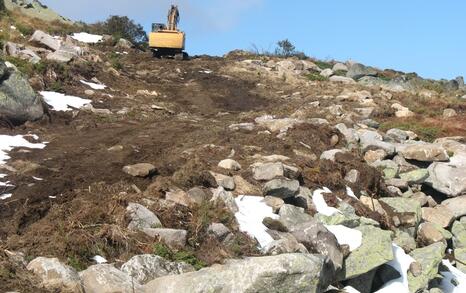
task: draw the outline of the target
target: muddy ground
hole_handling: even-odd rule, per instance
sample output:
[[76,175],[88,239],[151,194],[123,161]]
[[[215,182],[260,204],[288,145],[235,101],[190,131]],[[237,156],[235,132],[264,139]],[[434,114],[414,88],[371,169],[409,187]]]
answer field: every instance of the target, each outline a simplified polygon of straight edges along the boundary
[[[287,117],[310,102],[320,101],[321,107],[332,106],[335,101],[321,97],[338,95],[344,88],[359,89],[357,85],[345,86],[327,82],[296,83],[264,77],[254,72],[238,73],[229,69],[234,60],[206,57],[183,61],[153,59],[149,53],[133,52],[118,58],[121,68],[116,72],[105,70],[104,65],[87,64],[85,69],[64,81],[60,90],[70,94],[92,99],[95,108],[111,109],[112,115],[99,115],[79,110],[63,113],[52,112],[52,122],[45,120],[10,129],[0,128],[2,134],[37,134],[41,141],[49,142],[43,150],[13,150],[9,164],[18,170],[8,175],[8,179],[16,185],[12,197],[0,203],[0,248],[24,253],[28,260],[38,256],[55,256],[80,270],[93,263],[90,258],[96,254],[103,255],[111,262],[122,262],[136,254],[153,252],[155,240],[126,230],[125,208],[128,202],[144,198],[156,201],[168,188],[177,187],[186,190],[195,186],[212,187],[211,181],[203,177],[206,171],[218,171],[217,163],[235,151],[234,158],[243,166],[243,170],[229,174],[238,174],[255,184],[247,167],[254,162],[253,155],[286,155],[303,171],[300,180],[310,188],[326,186],[335,191],[343,191],[345,187],[342,179],[348,170],[357,168],[363,176],[362,184],[352,188],[369,190],[376,196],[387,194],[378,171],[368,167],[358,153],[349,154],[338,158],[336,164],[310,159],[329,149],[344,146],[344,139],[333,127],[304,125],[293,128],[282,140],[273,134],[242,130],[233,132],[227,126],[242,122],[253,122],[256,117],[266,114]],[[189,209],[181,206],[165,206],[155,203],[150,207],[167,227],[189,229],[188,250],[205,264],[220,262],[225,258],[257,254],[254,243],[241,233],[235,233],[235,247],[225,247],[206,236],[205,227],[214,220],[221,221],[231,227],[235,226],[234,220],[222,207]],[[33,288],[34,279],[23,280],[24,272],[19,272],[5,263],[6,257],[0,254],[0,291],[21,288],[25,291],[39,292]],[[429,123],[443,122],[438,134],[464,135],[464,108],[456,108],[461,115],[447,123],[438,116],[429,117]],[[124,165],[146,162],[156,165],[157,171],[151,178],[135,178],[121,172]],[[90,96],[84,93],[87,88],[78,79],[96,77],[109,87]],[[379,109],[378,118],[382,122],[398,121],[388,107]],[[327,118],[332,123],[335,119],[319,112],[311,113],[309,118]],[[157,95],[136,94],[138,90],[156,91]],[[338,102],[349,109],[355,106],[351,101]],[[334,135],[339,136],[337,144],[330,144]],[[103,52],[104,61],[112,54]],[[33,176],[43,178],[43,182],[34,180]],[[409,97],[397,95],[400,101]],[[108,150],[115,146],[122,146],[117,150]],[[296,151],[309,155],[297,155]]]

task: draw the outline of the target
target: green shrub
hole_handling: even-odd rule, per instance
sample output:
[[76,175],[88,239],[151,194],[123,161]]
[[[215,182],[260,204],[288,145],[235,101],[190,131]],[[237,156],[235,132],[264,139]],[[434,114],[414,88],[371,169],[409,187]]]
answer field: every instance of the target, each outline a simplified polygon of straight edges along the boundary
[[318,60],[314,60],[316,61],[313,61],[319,68],[323,70],[326,69],[331,69],[333,68],[333,64],[332,63]]
[[136,23],[132,20],[125,16],[114,16],[109,17],[106,21],[83,26],[84,28],[92,33],[101,34],[106,34],[111,35],[117,40],[121,38],[124,38],[137,45],[146,43],[148,39],[147,35],[142,25]]
[[22,34],[26,36],[31,36],[34,32],[34,28],[30,27],[30,26],[18,23],[19,24],[15,24],[16,27],[18,31]]
[[320,75],[320,73],[316,72],[312,72],[307,75],[307,78],[312,81],[324,81],[329,80],[325,77]]
[[206,266],[204,262],[200,260],[191,252],[182,250],[178,251],[173,251],[165,245],[161,243],[156,243],[153,249],[153,253],[171,261],[184,262],[193,266],[197,270],[198,270]]

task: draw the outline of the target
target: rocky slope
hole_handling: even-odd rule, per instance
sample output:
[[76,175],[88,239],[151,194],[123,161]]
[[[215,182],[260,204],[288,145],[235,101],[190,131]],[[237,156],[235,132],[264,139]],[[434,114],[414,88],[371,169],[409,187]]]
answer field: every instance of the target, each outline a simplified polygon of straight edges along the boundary
[[[141,52],[122,40],[115,47],[110,37],[73,34],[56,38],[37,30],[29,36],[5,42],[0,105],[3,120],[0,138],[0,248],[0,291],[31,292],[349,292],[461,292],[465,289],[466,257],[466,148],[465,89],[461,78],[451,81],[425,80],[414,74],[378,69],[351,62],[287,59],[252,55],[238,50],[222,58],[203,56],[184,61],[154,59],[149,52]],[[40,114],[25,116],[40,97]]]

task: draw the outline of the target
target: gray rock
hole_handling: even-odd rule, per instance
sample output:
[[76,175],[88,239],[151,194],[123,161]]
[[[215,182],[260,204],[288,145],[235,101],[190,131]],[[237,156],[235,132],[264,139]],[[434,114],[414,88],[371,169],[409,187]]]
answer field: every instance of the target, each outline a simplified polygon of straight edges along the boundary
[[377,75],[377,71],[372,68],[365,66],[359,63],[355,63],[350,66],[346,76],[355,80],[357,80],[363,77],[368,76],[375,76]]
[[141,230],[145,228],[159,228],[163,226],[157,216],[152,212],[143,206],[139,204],[135,203],[129,203],[126,209],[128,217],[130,218],[130,222],[127,229],[134,230]]
[[464,221],[455,221],[452,226],[451,232],[453,235],[452,240],[453,246],[455,249],[462,248],[466,248],[466,222]]
[[454,221],[455,217],[453,213],[447,208],[444,206],[439,205],[433,208],[429,207],[426,207],[422,208],[422,219],[425,221],[434,223],[439,225],[443,228],[445,228],[449,227],[452,222]]
[[456,219],[465,216],[466,216],[466,195],[463,196],[461,196],[454,198],[448,199],[442,202],[441,205],[447,208],[452,212]]
[[81,281],[77,272],[72,268],[68,266],[63,264],[56,258],[51,258],[39,257],[34,259],[27,265],[27,269],[31,271],[41,279],[41,285],[47,289],[51,291],[81,292],[82,288]]
[[39,120],[44,114],[44,108],[42,99],[36,94],[22,74],[13,68],[8,68],[4,62],[0,61],[0,117],[5,118],[16,124],[20,124],[29,121]]
[[334,75],[334,71],[333,73],[332,69],[327,68],[327,69],[322,70],[320,73],[321,76],[327,78],[328,78],[333,75]]
[[418,169],[419,167],[406,161],[402,156],[398,155],[397,155],[391,160],[394,162],[399,166],[399,171],[402,173],[404,173]]
[[365,120],[361,120],[360,123],[367,126],[372,128],[377,129],[380,127],[380,123],[372,119],[363,119]]
[[343,263],[343,254],[336,238],[325,226],[315,220],[310,220],[310,221],[295,225],[290,232],[296,239],[296,240],[304,245],[308,251],[314,251],[320,254],[327,256],[336,270],[342,269]]
[[231,232],[229,228],[227,228],[224,224],[220,223],[213,223],[211,224],[210,224],[207,230],[208,233],[214,235],[219,241],[223,241],[227,235]]
[[283,199],[295,196],[299,191],[299,181],[295,180],[283,179],[273,179],[265,184],[263,188],[263,192],[264,196],[273,196],[278,197]]
[[354,169],[352,169],[346,174],[344,180],[350,183],[351,183],[355,184],[359,179],[360,174],[358,170]]
[[188,207],[193,207],[196,203],[186,192],[180,189],[175,189],[177,190],[171,190],[165,193],[165,199],[168,201],[174,202],[174,203]]
[[341,273],[340,278],[341,280],[351,279],[362,275],[394,259],[392,247],[391,233],[372,226],[362,226],[355,228],[363,233],[362,243],[360,247],[352,251],[345,261],[345,266]]
[[272,207],[273,211],[276,212],[284,205],[284,202],[282,198],[271,196],[265,196],[264,199],[264,204],[265,202],[268,206]]
[[132,277],[137,283],[144,284],[156,278],[171,275],[175,275],[195,271],[194,267],[188,264],[181,262],[172,262],[165,259],[156,255],[147,254],[143,255],[138,255],[133,257],[121,266],[121,271]]
[[139,164],[129,165],[123,167],[123,172],[134,177],[146,177],[151,175],[152,174],[156,171],[156,167],[154,165],[147,163],[137,163]]
[[117,269],[113,265],[107,264],[97,264],[89,267],[79,274],[81,278],[86,293],[104,293],[127,292],[143,293],[143,289],[141,285],[129,275]]
[[341,63],[338,63],[334,64],[334,65],[332,69],[334,72],[339,71],[348,71],[348,67],[345,64]]
[[408,182],[402,179],[396,178],[393,178],[385,180],[385,184],[388,186],[393,186],[398,188],[401,190],[407,190],[408,188]]
[[445,149],[439,145],[431,144],[413,144],[415,145],[410,145],[400,150],[399,153],[406,159],[410,159],[425,162],[444,161],[448,161],[449,157]]
[[341,153],[345,153],[345,151],[340,149],[331,149],[333,150],[328,150],[323,152],[320,157],[320,160],[326,160],[335,161],[335,158],[337,154]]
[[400,246],[406,253],[408,253],[415,249],[416,249],[416,242],[413,236],[412,238],[408,233],[399,230],[395,230],[395,237],[393,241],[396,245]]
[[47,61],[48,60],[57,62],[62,63],[67,63],[71,61],[76,55],[67,51],[61,50],[57,50],[57,51],[50,53],[46,56]]
[[375,131],[367,130],[359,130],[358,133],[363,151],[365,152],[369,150],[374,150],[381,149],[385,151],[389,156],[393,155],[395,152],[395,147],[393,144],[386,142],[382,141],[382,136],[376,132]]
[[312,293],[323,292],[329,284],[333,274],[322,256],[305,254],[283,254],[275,256],[257,257],[240,260],[229,260],[225,265],[217,265],[195,272],[158,278],[145,285],[145,292],[159,292],[170,293],[189,292],[193,293],[214,292],[222,293],[233,292],[291,292]]
[[173,249],[181,249],[186,246],[187,234],[186,230],[177,229],[161,228],[145,228],[141,230],[151,237],[160,239],[164,243],[168,246]]
[[213,172],[210,172],[211,174],[215,179],[218,185],[218,186],[222,187],[226,190],[234,190],[236,186],[233,177],[228,176],[221,174]]
[[336,82],[346,84],[354,84],[355,82],[352,78],[341,76],[334,75],[329,78],[329,80],[332,82]]
[[[429,173],[429,177],[425,183],[430,186],[434,189],[444,194],[449,197],[456,197],[466,193],[466,180],[463,179],[466,178],[466,160],[464,164],[448,163],[438,163],[438,162],[431,164],[428,168]],[[456,156],[451,158],[453,162],[453,160]]]
[[187,191],[188,196],[190,197],[192,201],[199,205],[209,200],[210,200],[211,196],[208,193],[208,192],[198,187],[195,187]]
[[234,213],[238,212],[238,207],[235,201],[235,199],[232,193],[227,191],[225,191],[223,187],[219,187],[216,189],[212,189],[213,197],[212,195],[211,201],[215,202],[220,201],[224,203],[226,207],[230,210],[230,212],[234,214]]
[[274,178],[284,176],[284,167],[282,163],[278,162],[274,162],[270,163],[257,163],[253,165],[252,166],[253,178],[256,180],[262,180],[266,181],[274,179]]
[[280,221],[290,232],[297,225],[307,222],[312,221],[313,217],[305,212],[303,208],[297,207],[293,205],[285,204],[279,210]]
[[115,46],[118,48],[123,49],[131,49],[134,45],[129,41],[123,38],[120,38],[117,42]]
[[390,142],[396,142],[400,143],[404,142],[409,139],[409,134],[405,131],[400,129],[394,128],[387,130],[385,137],[385,141],[386,140]]
[[397,164],[390,160],[385,160],[381,161],[377,161],[373,163],[370,164],[371,166],[376,168],[382,171],[384,175],[385,179],[389,179],[393,178],[397,176],[399,171],[399,168]]
[[408,272],[408,279],[409,289],[412,293],[421,291],[427,289],[429,281],[435,278],[438,273],[438,269],[439,265],[445,254],[446,245],[443,243],[435,243],[426,247],[420,248],[413,251],[409,255],[411,256],[421,265],[422,271],[420,275],[416,277],[410,272]]
[[309,253],[308,251],[303,244],[299,243],[290,233],[288,236],[277,240],[275,240],[265,247],[264,250],[265,254],[271,255],[275,255],[289,253]]
[[36,30],[29,40],[29,42],[33,42],[53,50],[54,51],[59,50],[61,46],[61,41],[52,37],[52,36],[42,31],[38,30]]
[[348,144],[355,144],[359,142],[359,136],[356,131],[352,128],[348,128],[345,124],[341,123],[339,125],[338,123],[335,127],[339,132],[343,134]]
[[230,170],[237,171],[241,169],[241,165],[237,162],[234,160],[230,159],[226,159],[221,161],[220,161],[218,165],[219,167]]

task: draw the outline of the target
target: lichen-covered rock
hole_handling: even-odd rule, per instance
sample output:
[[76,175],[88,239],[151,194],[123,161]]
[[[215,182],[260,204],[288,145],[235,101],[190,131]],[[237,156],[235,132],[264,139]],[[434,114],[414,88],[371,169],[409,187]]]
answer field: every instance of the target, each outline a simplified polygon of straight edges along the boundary
[[89,267],[79,274],[83,283],[86,293],[104,293],[127,292],[142,293],[142,286],[129,275],[119,270],[112,265],[108,264],[97,264]]
[[155,279],[144,286],[145,292],[159,292],[170,293],[189,292],[193,293],[214,292],[277,292],[300,292],[304,293],[323,292],[328,285],[332,277],[333,273],[325,263],[324,257],[319,255],[299,254],[282,254],[275,256],[258,257],[248,258],[241,260],[231,260],[223,265],[217,265],[194,272],[178,275],[168,276]]
[[361,226],[354,229],[361,231],[363,235],[362,243],[360,247],[351,252],[345,261],[345,265],[339,277],[342,280],[351,279],[366,273],[394,259],[392,248],[391,232],[382,230],[372,226]]
[[161,257],[156,255],[147,254],[145,255],[138,255],[133,257],[128,261],[122,265],[121,270],[123,272],[134,278],[139,284],[144,284],[156,278],[165,276],[169,275],[180,274],[194,271],[195,269],[191,265],[181,262],[172,262],[165,259]]
[[387,209],[390,209],[390,211],[386,211],[390,214],[395,214],[398,218],[399,221],[402,226],[411,227],[416,227],[419,223],[421,219],[421,205],[417,200],[409,198],[401,198],[398,197],[394,198],[380,198],[379,201],[380,202],[387,205]]
[[298,193],[300,185],[298,180],[280,179],[273,179],[265,184],[263,188],[263,192],[265,196],[273,196],[281,198],[287,198],[292,197]]
[[80,292],[84,292],[81,283],[78,273],[72,268],[68,266],[63,264],[56,258],[52,258],[38,257],[33,260],[27,265],[27,269],[31,271],[36,275],[42,280],[42,285],[49,290],[53,291],[57,290],[61,292],[71,292],[75,293]]
[[406,159],[410,159],[425,162],[444,161],[448,161],[449,157],[446,150],[442,146],[433,144],[414,144],[401,149],[399,153]]
[[139,204],[135,203],[129,203],[126,210],[127,211],[127,215],[130,221],[128,225],[128,229],[133,230],[141,230],[145,228],[159,228],[163,226],[160,221],[156,215],[145,207]]
[[418,292],[427,289],[429,281],[436,277],[438,273],[439,265],[445,254],[446,244],[442,243],[434,243],[434,244],[421,248],[416,249],[409,254],[412,257],[421,265],[422,271],[420,275],[415,277],[411,272],[408,272],[408,277],[409,289],[411,293]]

